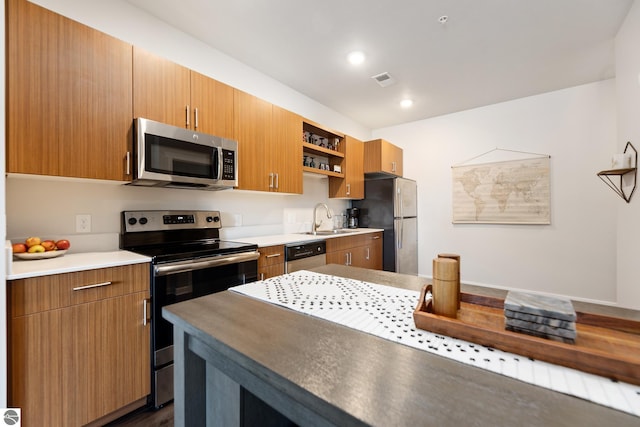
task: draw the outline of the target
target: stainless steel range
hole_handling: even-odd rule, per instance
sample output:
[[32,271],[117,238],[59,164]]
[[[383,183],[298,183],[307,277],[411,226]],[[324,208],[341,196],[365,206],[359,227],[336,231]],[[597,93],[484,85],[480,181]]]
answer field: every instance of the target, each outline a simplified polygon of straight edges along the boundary
[[152,404],[156,407],[162,406],[173,399],[173,329],[171,324],[162,318],[161,310],[163,306],[225,290],[231,287],[257,280],[257,245],[222,240],[218,237],[221,226],[220,212],[216,211],[123,211],[120,238],[120,248],[152,257],[151,276],[152,317],[151,321],[152,339],[151,359],[152,363]]

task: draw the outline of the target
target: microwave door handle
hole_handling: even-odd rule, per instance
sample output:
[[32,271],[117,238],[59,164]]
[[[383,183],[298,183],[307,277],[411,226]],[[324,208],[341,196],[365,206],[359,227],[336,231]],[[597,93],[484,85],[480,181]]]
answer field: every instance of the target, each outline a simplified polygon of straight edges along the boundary
[[221,168],[222,160],[222,147],[214,147],[214,150],[212,154],[212,158],[213,178],[216,180],[222,180],[222,166]]

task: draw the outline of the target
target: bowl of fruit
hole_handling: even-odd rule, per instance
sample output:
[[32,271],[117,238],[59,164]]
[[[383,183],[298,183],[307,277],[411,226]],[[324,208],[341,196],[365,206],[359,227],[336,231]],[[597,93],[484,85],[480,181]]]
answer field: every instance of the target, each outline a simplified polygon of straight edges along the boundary
[[44,259],[59,257],[64,255],[70,247],[70,243],[67,239],[53,240],[49,239],[43,240],[38,237],[29,237],[23,242],[12,244],[12,253],[16,258],[25,260]]

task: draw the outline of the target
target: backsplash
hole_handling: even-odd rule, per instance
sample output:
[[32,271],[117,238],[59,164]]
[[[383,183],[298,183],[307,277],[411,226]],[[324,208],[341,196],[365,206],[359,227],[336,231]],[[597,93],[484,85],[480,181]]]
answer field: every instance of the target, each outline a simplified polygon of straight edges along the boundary
[[[204,210],[220,210],[222,219],[221,237],[228,239],[305,231],[310,231],[314,205],[319,202],[327,203],[334,212],[341,213],[348,207],[348,201],[328,199],[328,179],[311,177],[304,174],[304,195],[289,195],[233,190],[215,192],[173,189],[135,187],[116,182],[22,175],[9,175],[6,182],[7,239],[18,241],[33,235],[50,238],[66,238],[72,241],[72,252],[107,251],[118,249],[120,228],[120,211],[127,210],[199,209]],[[86,233],[76,233],[76,218],[78,214],[91,215],[91,231]],[[331,223],[325,223],[322,228],[331,227]]]

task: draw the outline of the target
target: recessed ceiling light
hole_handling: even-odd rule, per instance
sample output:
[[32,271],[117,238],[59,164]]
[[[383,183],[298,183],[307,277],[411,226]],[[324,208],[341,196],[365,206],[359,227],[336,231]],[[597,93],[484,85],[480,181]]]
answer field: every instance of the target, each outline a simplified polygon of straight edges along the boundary
[[448,16],[446,15],[444,15],[440,17],[439,16],[438,21],[439,23],[444,24],[448,21]]
[[365,59],[365,56],[363,52],[359,51],[356,51],[349,53],[348,57],[347,57],[349,62],[353,65],[359,65],[363,63]]
[[400,103],[400,105],[401,107],[407,109],[405,108],[410,108],[413,104],[413,100],[409,99],[403,99]]

